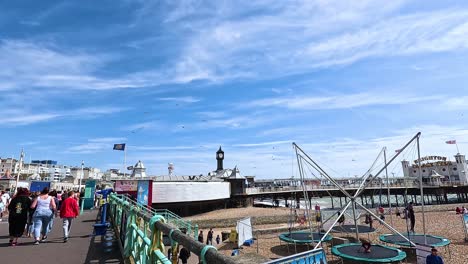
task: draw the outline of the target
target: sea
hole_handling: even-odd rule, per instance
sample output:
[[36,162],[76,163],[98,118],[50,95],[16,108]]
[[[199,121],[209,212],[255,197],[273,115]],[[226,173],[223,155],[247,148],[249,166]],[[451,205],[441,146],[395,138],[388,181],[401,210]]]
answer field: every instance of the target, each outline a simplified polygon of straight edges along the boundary
[[[312,197],[311,202],[312,210],[317,203],[320,206],[321,210],[332,210],[332,199],[329,197]],[[274,207],[276,202],[272,199],[267,198],[265,199],[254,199],[254,205],[263,206],[269,206]],[[386,207],[387,201],[387,195],[378,196],[377,194],[374,198],[375,206],[379,206],[380,199],[382,199],[382,204]],[[339,197],[333,197],[333,204],[335,209],[340,209],[340,201]],[[456,203],[457,199],[456,194],[452,194],[447,196],[450,203]],[[278,199],[278,207],[287,207],[285,199]],[[403,197],[399,195],[398,201],[399,207],[403,207],[404,203]],[[396,206],[396,199],[393,194],[390,198],[392,204],[392,208]],[[299,204],[301,209],[305,209],[306,204],[305,200],[301,199]],[[296,202],[293,198],[287,201],[288,205],[296,206]],[[419,204],[422,202],[418,196],[415,204]],[[343,207],[346,204],[344,198],[342,198]],[[408,203],[412,198],[408,196]],[[360,202],[360,199],[357,200]]]

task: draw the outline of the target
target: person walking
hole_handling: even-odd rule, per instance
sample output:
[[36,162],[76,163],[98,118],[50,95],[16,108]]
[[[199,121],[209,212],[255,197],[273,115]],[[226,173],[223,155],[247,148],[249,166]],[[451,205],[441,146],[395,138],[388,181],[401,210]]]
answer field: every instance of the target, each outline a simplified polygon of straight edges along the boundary
[[18,243],[18,238],[22,236],[24,232],[28,217],[28,211],[31,205],[31,201],[28,196],[29,194],[28,189],[18,188],[17,194],[13,198],[8,205],[9,215],[8,219],[9,225],[10,246],[16,246]]
[[3,220],[3,216],[4,212],[5,211],[7,206],[4,204],[2,199],[0,199],[0,222],[4,221]]
[[220,238],[219,233],[216,237],[216,242],[218,246],[219,244],[221,239]]
[[0,197],[0,220],[1,222],[4,215],[4,213],[8,211],[8,207],[10,199],[10,194],[9,196],[8,190],[6,191],[2,191]]
[[58,209],[60,208],[59,205],[59,201],[57,197],[57,192],[56,190],[52,190],[49,194],[49,196],[51,196],[54,201],[56,205],[56,209],[52,210],[53,213],[50,221],[48,225],[48,229],[47,233],[50,233],[52,230],[54,222],[55,217],[59,216],[58,215]]
[[[27,234],[26,236],[29,238],[33,235],[33,226],[34,228],[33,221],[33,217],[35,210],[36,209],[30,208],[28,210],[28,217],[26,230]],[[30,204],[32,204],[32,201],[38,197],[38,193],[34,192],[35,193],[31,193],[29,197],[30,201]]]
[[211,227],[210,230],[208,232],[207,236],[207,240],[206,244],[209,245],[213,245],[213,233],[214,233]]
[[74,192],[72,191],[68,193],[68,198],[62,201],[62,206],[60,209],[60,217],[63,221],[63,232],[64,236],[63,238],[65,243],[68,241],[70,229],[71,229],[72,221],[75,218],[79,215],[79,208],[77,200],[73,198],[74,196]]
[[34,229],[35,245],[39,245],[40,242],[44,242],[47,238],[48,230],[48,225],[50,221],[53,216],[53,211],[51,211],[56,209],[56,205],[54,200],[49,194],[49,188],[45,187],[41,192],[39,196],[32,202],[31,208],[36,208],[35,212],[33,216]]
[[205,242],[204,241],[204,237],[202,229],[199,233],[198,237],[198,241],[201,243]]

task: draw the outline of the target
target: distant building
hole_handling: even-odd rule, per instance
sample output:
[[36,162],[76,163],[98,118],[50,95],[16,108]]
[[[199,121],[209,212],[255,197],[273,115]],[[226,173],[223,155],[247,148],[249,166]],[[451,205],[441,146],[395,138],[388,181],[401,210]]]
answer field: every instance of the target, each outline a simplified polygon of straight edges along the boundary
[[0,160],[0,172],[1,176],[5,176],[6,172],[14,173],[15,172],[18,165],[18,160],[11,158],[3,158],[1,159]]
[[146,169],[141,161],[138,161],[133,168],[133,171],[131,175],[131,178],[145,178],[147,177],[146,173]]
[[99,180],[103,178],[104,173],[102,173],[100,169],[96,168],[88,167],[84,167],[82,172],[81,167],[72,167],[70,170],[70,175],[73,179],[76,184],[78,184],[80,179],[82,175],[83,176],[82,178],[84,181],[88,179],[94,179]]
[[414,160],[412,165],[410,161],[404,160],[402,162],[404,177],[413,178],[419,177],[420,173],[422,174],[423,182],[430,183],[445,182],[464,183],[468,183],[468,171],[467,162],[465,156],[458,153],[454,156],[456,161],[448,161],[447,157],[437,156],[427,156],[421,158],[421,171],[419,168],[418,160]]

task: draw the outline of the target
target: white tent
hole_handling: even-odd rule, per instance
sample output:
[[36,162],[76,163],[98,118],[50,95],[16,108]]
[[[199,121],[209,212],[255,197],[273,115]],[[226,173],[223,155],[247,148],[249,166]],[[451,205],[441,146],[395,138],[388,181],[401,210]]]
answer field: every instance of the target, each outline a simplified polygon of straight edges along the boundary
[[240,247],[244,242],[248,240],[253,239],[253,232],[251,222],[251,218],[249,217],[242,219],[237,222],[236,230],[238,234],[238,246]]

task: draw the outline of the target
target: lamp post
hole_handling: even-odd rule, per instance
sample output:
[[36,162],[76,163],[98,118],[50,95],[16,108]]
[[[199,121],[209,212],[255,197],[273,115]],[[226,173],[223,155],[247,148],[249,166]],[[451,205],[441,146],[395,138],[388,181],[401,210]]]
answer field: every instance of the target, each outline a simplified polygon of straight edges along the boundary
[[81,168],[81,173],[79,181],[79,193],[81,193],[82,183],[82,181],[84,173],[84,162],[82,159]]
[[[24,152],[22,148],[21,152],[19,162],[18,170],[16,179],[15,192],[15,194],[18,190],[19,179],[20,177],[21,171],[23,166],[22,165],[24,158]],[[13,160],[12,158],[12,162],[13,164]]]

